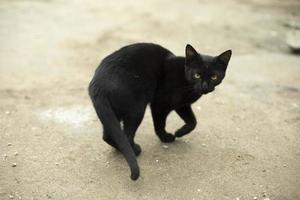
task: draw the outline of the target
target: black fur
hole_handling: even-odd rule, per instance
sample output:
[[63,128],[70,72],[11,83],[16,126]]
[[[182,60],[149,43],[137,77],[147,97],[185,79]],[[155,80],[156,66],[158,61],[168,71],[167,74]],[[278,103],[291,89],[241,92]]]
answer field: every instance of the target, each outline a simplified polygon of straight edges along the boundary
[[[190,105],[203,95],[213,91],[216,85],[220,84],[225,75],[226,69],[231,56],[231,49],[216,57],[201,55],[190,45],[186,45],[186,57],[178,57],[166,49],[156,44],[144,43],[139,43],[126,46],[104,58],[97,70],[89,86],[89,93],[97,114],[103,126],[103,140],[120,151],[126,159],[131,169],[131,179],[136,180],[139,176],[139,168],[136,157],[141,151],[140,146],[134,142],[135,133],[141,122],[147,105],[150,104],[156,134],[162,142],[173,142],[176,137],[181,137],[191,132],[196,126],[196,119]],[[166,132],[165,128],[167,115],[173,110],[184,120],[185,125],[178,129],[174,135]],[[123,131],[120,125],[121,120],[124,124]]]

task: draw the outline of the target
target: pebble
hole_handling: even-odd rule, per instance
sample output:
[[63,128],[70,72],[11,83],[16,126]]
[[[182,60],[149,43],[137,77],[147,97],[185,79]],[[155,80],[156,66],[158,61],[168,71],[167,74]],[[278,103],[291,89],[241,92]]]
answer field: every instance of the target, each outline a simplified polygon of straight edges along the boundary
[[202,146],[204,147],[208,146],[204,143],[202,143]]
[[154,161],[159,162],[159,160],[157,159]]
[[15,198],[19,199],[20,200],[23,198],[16,192],[15,193]]
[[10,114],[10,111],[6,111],[5,114],[8,114],[6,115]]
[[270,34],[272,37],[276,37],[278,35],[277,31],[272,30],[270,33]]
[[12,146],[12,143],[8,143],[7,146]]
[[3,160],[6,160],[8,156],[6,155],[8,154],[4,154],[3,156]]
[[18,165],[16,163],[12,163],[12,167],[16,167]]
[[268,198],[264,198],[263,200],[270,200],[270,198],[266,197]]
[[168,149],[169,147],[166,145],[162,145],[162,146],[164,149]]
[[259,198],[255,196],[254,195],[253,200],[257,200]]
[[299,54],[300,52],[300,32],[299,30],[297,31],[293,31],[288,34],[287,33],[287,37],[286,42],[290,49],[292,53]]
[[287,21],[289,22],[285,22],[283,25],[289,28],[294,30],[299,29],[300,29],[300,23],[299,23],[295,21]]
[[236,197],[235,200],[240,200],[240,198],[238,197]]
[[13,199],[15,197],[12,195],[8,195],[9,199]]
[[200,192],[202,190],[198,188],[197,191]]
[[296,108],[298,108],[299,107],[297,103],[293,103],[292,106]]
[[16,156],[19,154],[17,151],[13,154]]
[[284,163],[283,167],[287,167],[286,163],[285,165]]

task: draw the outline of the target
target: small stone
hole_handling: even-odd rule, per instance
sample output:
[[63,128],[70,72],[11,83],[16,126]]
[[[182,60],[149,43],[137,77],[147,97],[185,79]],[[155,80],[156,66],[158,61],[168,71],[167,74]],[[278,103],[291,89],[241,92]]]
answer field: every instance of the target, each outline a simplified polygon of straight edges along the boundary
[[266,197],[268,198],[264,198],[263,200],[270,200],[270,198]]
[[259,198],[255,196],[254,195],[253,200],[257,200]]
[[300,23],[299,23],[295,21],[287,21],[283,23],[283,25],[293,30],[295,30],[300,29]]
[[299,107],[297,103],[293,103],[292,105],[294,108],[298,108]]
[[12,146],[12,143],[8,143],[7,146]]
[[37,130],[37,127],[33,127],[30,129],[34,130]]
[[287,167],[286,163],[285,165],[284,163],[283,167]]
[[277,31],[272,30],[270,33],[270,34],[272,37],[276,37],[278,35]]
[[5,114],[8,114],[6,115],[10,114],[10,111],[6,111]]
[[264,170],[263,168],[262,172],[266,172],[265,168]]
[[16,163],[11,163],[13,164],[10,166],[15,167],[18,165]]
[[202,190],[198,188],[197,191],[198,192],[200,192]]
[[15,197],[12,195],[8,195],[9,199],[13,199]]
[[287,33],[287,37],[286,42],[290,49],[292,53],[297,54],[299,54],[300,52],[300,30],[296,30],[298,31],[291,31],[288,35]]
[[58,164],[60,163],[55,163],[56,166],[60,165]]
[[240,200],[240,198],[238,197],[236,197],[235,200]]
[[159,160],[157,159],[154,161],[159,162]]
[[8,156],[6,155],[8,154],[4,154],[3,156],[3,160],[6,160]]
[[16,193],[17,198],[20,200],[23,198],[18,194]]
[[13,154],[16,156],[19,154],[17,151]]
[[202,146],[204,147],[208,146],[204,143],[202,143]]
[[168,149],[169,147],[166,145],[162,145],[162,146],[164,149]]

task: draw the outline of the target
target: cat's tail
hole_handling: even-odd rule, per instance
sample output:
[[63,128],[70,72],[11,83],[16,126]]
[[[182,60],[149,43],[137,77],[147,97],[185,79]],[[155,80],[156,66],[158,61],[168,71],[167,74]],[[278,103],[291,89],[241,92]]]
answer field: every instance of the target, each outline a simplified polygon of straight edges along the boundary
[[124,156],[130,168],[131,172],[131,179],[136,181],[139,177],[140,171],[139,173],[139,168],[135,154],[125,134],[121,129],[121,128],[120,124],[114,112],[108,99],[101,97],[103,98],[98,98],[94,99],[92,98],[96,112],[100,120],[105,128],[109,133],[111,137],[116,144],[118,148],[118,149]]

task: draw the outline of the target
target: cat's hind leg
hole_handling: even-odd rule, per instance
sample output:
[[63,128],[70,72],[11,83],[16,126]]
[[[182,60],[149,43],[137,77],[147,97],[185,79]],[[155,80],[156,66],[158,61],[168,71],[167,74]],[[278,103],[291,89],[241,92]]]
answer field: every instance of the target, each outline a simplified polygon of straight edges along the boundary
[[136,144],[134,141],[135,134],[143,118],[145,110],[146,104],[145,106],[141,106],[131,110],[123,119],[124,127],[124,133],[127,135],[129,142],[133,149],[135,154],[136,154],[137,157],[141,152],[141,148],[140,145]]
[[118,150],[119,150],[117,145],[113,140],[109,134],[110,133],[106,130],[104,130],[103,133],[103,137],[102,137],[105,142],[113,147]]
[[197,122],[191,107],[189,104],[188,106],[184,106],[177,109],[175,109],[176,113],[184,120],[185,124],[175,132],[175,136],[177,137],[181,137],[191,132],[196,126]]

